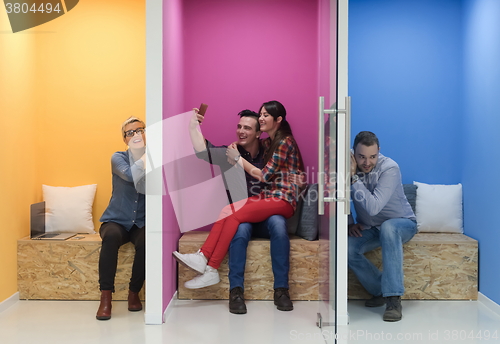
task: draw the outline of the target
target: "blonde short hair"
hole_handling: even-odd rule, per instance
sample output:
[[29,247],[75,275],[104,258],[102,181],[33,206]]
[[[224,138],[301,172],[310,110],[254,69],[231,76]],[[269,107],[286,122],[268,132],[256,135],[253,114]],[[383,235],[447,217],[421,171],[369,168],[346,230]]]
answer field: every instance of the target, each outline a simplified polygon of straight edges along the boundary
[[140,119],[136,117],[132,116],[123,122],[121,130],[122,131],[122,135],[125,135],[125,127],[130,124],[136,122],[137,122],[141,123],[144,128],[146,127],[145,123]]

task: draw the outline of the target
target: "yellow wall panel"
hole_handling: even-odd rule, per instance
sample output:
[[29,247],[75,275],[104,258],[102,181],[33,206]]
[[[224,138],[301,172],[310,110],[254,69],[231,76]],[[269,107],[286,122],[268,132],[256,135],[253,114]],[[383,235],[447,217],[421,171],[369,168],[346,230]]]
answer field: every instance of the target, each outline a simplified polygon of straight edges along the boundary
[[111,193],[111,174],[110,159],[113,152],[127,149],[121,138],[120,128],[122,121],[132,115],[145,118],[145,1],[88,0],[79,2],[75,8],[61,17],[32,29],[12,34],[5,11],[0,11],[0,113],[3,128],[10,127],[1,134],[4,144],[0,143],[0,181],[3,190],[7,191],[0,200],[1,217],[7,220],[3,227],[4,240],[0,241],[0,302],[17,292],[16,240],[29,234],[29,204],[42,200],[41,185],[71,186],[98,184],[93,213],[96,230],[99,226],[99,219],[108,203]]
[[35,72],[33,55],[35,48],[34,44],[35,36],[31,35],[14,36],[13,34],[5,34],[10,28],[5,12],[0,10],[0,138],[0,189],[2,193],[0,200],[0,216],[2,220],[0,248],[0,302],[14,294],[17,290],[17,239],[28,234],[29,218],[29,205],[35,201],[36,158],[34,141],[36,133],[34,92],[33,79]]
[[145,119],[145,7],[142,1],[116,1],[82,1],[66,15],[45,25],[42,30],[54,32],[37,36],[37,68],[41,73],[39,89],[43,89],[38,102],[43,105],[42,135],[38,137],[41,153],[40,184],[59,186],[73,186],[91,184],[98,184],[93,214],[96,230],[99,225],[98,220],[108,203],[111,192],[111,179],[110,158],[113,152],[127,149],[120,136],[120,123],[132,114]]

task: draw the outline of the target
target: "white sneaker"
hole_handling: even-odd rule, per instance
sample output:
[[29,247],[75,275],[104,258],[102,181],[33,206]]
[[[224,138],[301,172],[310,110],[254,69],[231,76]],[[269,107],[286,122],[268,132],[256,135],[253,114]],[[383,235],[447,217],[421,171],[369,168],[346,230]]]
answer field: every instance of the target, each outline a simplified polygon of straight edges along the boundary
[[192,254],[182,254],[176,251],[173,252],[174,258],[181,264],[201,274],[205,272],[207,265],[207,259],[199,249],[196,253]]
[[209,266],[207,266],[204,274],[198,276],[189,281],[185,282],[184,286],[189,289],[197,289],[209,286],[214,285],[220,282],[219,274],[218,273],[217,269],[215,269]]

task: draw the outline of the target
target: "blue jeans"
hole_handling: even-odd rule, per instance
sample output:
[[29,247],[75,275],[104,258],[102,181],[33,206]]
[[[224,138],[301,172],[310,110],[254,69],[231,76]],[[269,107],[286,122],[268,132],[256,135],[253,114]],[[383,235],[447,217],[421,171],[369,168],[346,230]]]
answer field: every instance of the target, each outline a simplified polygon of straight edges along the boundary
[[[415,221],[404,218],[394,218],[386,221],[380,226],[380,230],[375,227],[361,231],[363,237],[348,237],[348,263],[349,267],[355,274],[362,285],[371,295],[376,296],[383,295],[384,297],[393,296],[400,296],[404,294],[403,255],[402,245],[413,237],[418,229]],[[382,247],[382,258],[383,270],[382,272],[370,261],[363,254],[378,247]]]
[[264,238],[270,239],[270,251],[272,262],[272,268],[274,276],[274,288],[289,288],[288,281],[289,266],[290,244],[285,218],[280,215],[273,215],[263,222],[255,223],[241,223],[237,231],[230,244],[229,251],[229,274],[230,290],[236,287],[240,287],[244,289],[244,277],[247,247],[251,237]]

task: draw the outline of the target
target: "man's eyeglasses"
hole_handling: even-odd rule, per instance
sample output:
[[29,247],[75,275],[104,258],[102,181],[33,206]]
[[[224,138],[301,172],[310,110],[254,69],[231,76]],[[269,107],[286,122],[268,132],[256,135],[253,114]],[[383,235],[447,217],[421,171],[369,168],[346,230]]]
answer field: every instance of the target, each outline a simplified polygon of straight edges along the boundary
[[138,128],[134,130],[129,130],[125,132],[124,131],[124,136],[127,137],[133,137],[135,134],[136,133],[141,135],[145,132],[145,128]]

